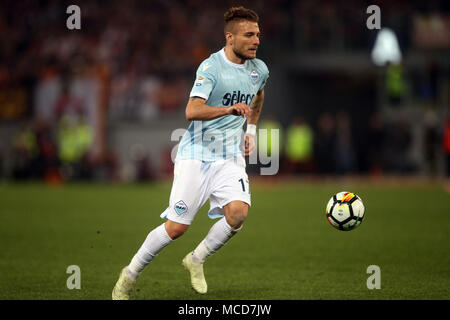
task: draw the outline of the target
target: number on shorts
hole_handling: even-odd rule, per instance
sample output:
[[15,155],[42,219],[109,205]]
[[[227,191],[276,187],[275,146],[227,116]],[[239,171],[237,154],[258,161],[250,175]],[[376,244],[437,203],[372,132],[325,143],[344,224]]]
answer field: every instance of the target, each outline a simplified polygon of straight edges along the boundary
[[239,181],[241,184],[243,191],[244,193],[245,191],[245,187],[243,179],[241,179],[243,178],[239,179]]
[[[244,181],[244,179],[242,178],[238,180],[241,184],[243,192],[246,192]],[[250,190],[248,190],[248,193],[250,193]],[[248,181],[247,182],[248,184]]]

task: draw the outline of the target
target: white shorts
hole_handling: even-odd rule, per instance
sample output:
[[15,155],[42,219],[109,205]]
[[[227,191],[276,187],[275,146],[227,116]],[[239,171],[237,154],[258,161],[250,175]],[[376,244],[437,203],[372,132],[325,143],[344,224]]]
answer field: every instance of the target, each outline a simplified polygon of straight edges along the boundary
[[161,215],[161,217],[181,224],[190,225],[199,209],[200,209],[209,197],[210,203],[210,209],[208,215],[212,219],[224,216],[224,212],[223,207],[232,201],[239,200],[251,205],[248,176],[245,169],[246,165],[243,157],[237,157],[213,162],[204,162],[200,160],[191,159],[183,160],[177,160],[174,167],[174,179],[170,196],[169,206]]

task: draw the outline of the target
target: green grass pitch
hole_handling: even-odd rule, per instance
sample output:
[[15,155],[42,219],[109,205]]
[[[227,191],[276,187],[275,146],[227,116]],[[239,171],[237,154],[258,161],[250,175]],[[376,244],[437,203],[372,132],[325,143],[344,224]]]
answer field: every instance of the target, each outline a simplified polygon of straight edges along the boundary
[[[133,299],[296,299],[450,299],[450,196],[438,185],[417,186],[361,183],[321,183],[291,182],[270,186],[253,183],[252,188],[252,208],[241,232],[205,263],[205,273],[209,288],[208,295],[199,296],[190,287],[188,274],[181,265],[181,259],[200,242],[214,222],[207,217],[208,203],[200,210],[187,233],[164,249],[142,274],[137,283]],[[128,263],[151,229],[163,222],[159,215],[167,206],[171,183],[136,185],[78,184],[51,187],[40,184],[0,184],[0,299],[110,299],[112,289],[122,267]],[[325,205],[333,194],[345,190],[357,193],[363,200],[366,207],[366,215],[361,226],[350,232],[339,231],[331,227],[325,217]],[[78,265],[81,270],[81,290],[68,290],[66,268],[71,265]],[[366,285],[369,265],[378,265],[381,269],[381,289],[369,290]]]

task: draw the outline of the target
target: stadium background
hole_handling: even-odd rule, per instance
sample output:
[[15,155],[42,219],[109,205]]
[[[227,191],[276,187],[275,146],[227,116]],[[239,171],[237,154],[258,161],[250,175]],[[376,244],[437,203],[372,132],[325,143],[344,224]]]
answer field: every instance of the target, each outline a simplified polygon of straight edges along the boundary
[[[367,222],[349,238],[371,242],[384,238],[378,232],[393,220],[410,228],[409,239],[422,243],[416,234],[429,215],[435,225],[424,226],[429,236],[422,249],[429,252],[437,272],[430,274],[436,286],[415,294],[398,289],[375,298],[449,298],[448,259],[450,147],[449,78],[450,25],[449,4],[445,1],[224,1],[219,4],[211,1],[6,1],[0,3],[0,187],[3,259],[0,267],[9,270],[12,265],[29,279],[34,278],[17,255],[26,245],[17,240],[39,238],[40,250],[45,248],[53,260],[57,239],[62,253],[79,244],[79,235],[86,237],[82,247],[92,249],[103,228],[111,232],[100,248],[122,248],[113,263],[110,256],[101,268],[109,276],[93,291],[75,294],[48,284],[48,293],[31,286],[14,287],[14,277],[7,277],[1,298],[109,298],[100,288],[110,289],[121,263],[125,263],[152,225],[160,222],[158,216],[168,200],[173,164],[169,155],[176,142],[170,142],[170,135],[175,128],[187,128],[184,112],[197,67],[201,61],[223,46],[223,13],[229,6],[243,4],[259,13],[262,36],[258,56],[269,65],[270,73],[260,127],[281,129],[281,168],[276,177],[260,177],[256,166],[248,167],[254,182],[252,189],[254,202],[261,201],[260,210],[277,210],[276,202],[286,213],[280,220],[296,219],[315,229],[315,218],[308,218],[308,212],[316,212],[325,227],[313,235],[307,230],[304,252],[316,241],[338,239],[322,216],[328,197],[346,187],[363,196],[373,220],[372,229]],[[367,6],[377,4],[381,9],[381,27],[389,28],[396,34],[403,61],[377,66],[371,57],[378,31],[366,28]],[[359,296],[349,284],[341,293],[339,283],[322,295],[306,290],[274,293],[262,290],[261,295],[222,293],[212,298],[368,298],[363,269]],[[68,30],[66,9],[71,3],[81,7],[81,30]],[[210,221],[198,217],[199,230],[185,236],[198,240],[209,227]],[[115,243],[114,237],[123,235],[120,228],[125,222],[129,244]],[[170,288],[166,298],[196,298]],[[261,227],[273,222],[269,212],[254,222]],[[176,244],[163,262],[187,249]],[[272,239],[279,244],[291,243],[279,233]],[[71,260],[89,259],[80,248]],[[286,266],[295,268],[305,262],[299,257]],[[246,235],[250,243],[259,237],[254,230]],[[292,279],[285,279],[280,269],[274,273],[283,279],[284,288]],[[59,258],[60,268],[69,264],[67,259]],[[66,274],[53,273],[64,284]],[[303,233],[280,224],[300,237]],[[68,243],[63,233],[74,234]],[[396,257],[397,251],[391,248],[390,257]],[[304,274],[315,268],[311,262]],[[34,256],[36,248],[29,247],[30,255]],[[42,230],[52,230],[54,238]],[[34,263],[50,263],[43,258]],[[389,203],[388,210],[379,201]],[[386,237],[394,243],[399,239]],[[370,229],[377,235],[371,238]]]

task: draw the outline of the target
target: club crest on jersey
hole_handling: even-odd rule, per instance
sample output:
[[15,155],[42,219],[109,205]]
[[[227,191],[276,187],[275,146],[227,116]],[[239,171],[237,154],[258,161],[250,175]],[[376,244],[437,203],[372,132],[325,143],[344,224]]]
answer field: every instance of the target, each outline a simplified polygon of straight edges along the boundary
[[185,202],[181,200],[175,204],[174,208],[177,214],[180,215],[186,212],[188,209],[187,205],[184,203]]
[[253,83],[256,83],[259,79],[259,74],[254,70],[250,73],[250,77]]

